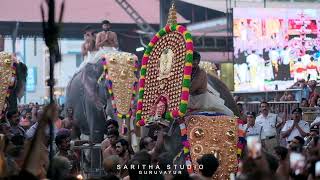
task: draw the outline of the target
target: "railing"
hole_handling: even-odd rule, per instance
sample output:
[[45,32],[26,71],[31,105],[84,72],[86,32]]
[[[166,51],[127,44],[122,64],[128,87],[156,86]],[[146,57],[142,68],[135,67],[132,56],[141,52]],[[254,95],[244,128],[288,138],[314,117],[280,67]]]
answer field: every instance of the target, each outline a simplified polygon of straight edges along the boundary
[[[298,107],[300,107],[300,103],[297,101],[278,101],[276,102],[272,101],[267,103],[269,103],[270,110],[271,112],[276,114],[283,115],[286,113],[287,113],[287,118],[291,118],[290,117],[292,110]],[[302,119],[310,123],[314,121],[316,117],[320,115],[320,108],[318,107],[301,107],[301,108],[303,111],[303,115]],[[246,102],[240,101],[238,103],[242,104],[244,112],[251,111],[255,112],[258,114],[260,110],[259,107],[261,102],[257,101]]]
[[90,177],[101,177],[104,173],[103,167],[102,164],[103,159],[102,157],[101,144],[97,144],[95,145],[89,145],[75,146],[74,145],[73,150],[79,150],[81,159],[80,160],[80,169],[82,176],[86,179]]
[[[283,113],[287,112],[289,115],[293,109],[299,107],[299,102],[297,101],[270,101],[272,102],[268,102],[270,107],[270,111],[273,113],[278,113],[276,114]],[[261,102],[257,101],[253,101],[249,102],[237,102],[243,105],[244,112],[245,111],[252,111],[258,113],[259,113],[260,109],[259,107]]]
[[303,117],[302,119],[306,121],[311,123],[312,122],[314,121],[316,117],[320,115],[320,108],[316,107],[308,107],[306,108],[302,108],[303,112]]

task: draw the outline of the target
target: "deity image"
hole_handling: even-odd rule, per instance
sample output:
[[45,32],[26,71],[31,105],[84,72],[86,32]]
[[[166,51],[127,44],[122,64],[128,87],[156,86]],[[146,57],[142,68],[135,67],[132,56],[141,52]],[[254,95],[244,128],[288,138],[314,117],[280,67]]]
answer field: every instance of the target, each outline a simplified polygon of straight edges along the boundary
[[148,126],[152,125],[156,123],[156,124],[160,124],[164,126],[169,126],[169,120],[168,122],[165,118],[165,115],[167,111],[168,107],[168,97],[167,97],[164,95],[160,95],[158,99],[155,102],[152,108],[153,108],[151,112],[151,116],[148,120]]
[[174,54],[174,52],[170,49],[165,49],[162,53],[160,57],[160,66],[159,71],[160,69],[158,80],[161,80],[169,77],[170,75],[171,70],[173,62]]

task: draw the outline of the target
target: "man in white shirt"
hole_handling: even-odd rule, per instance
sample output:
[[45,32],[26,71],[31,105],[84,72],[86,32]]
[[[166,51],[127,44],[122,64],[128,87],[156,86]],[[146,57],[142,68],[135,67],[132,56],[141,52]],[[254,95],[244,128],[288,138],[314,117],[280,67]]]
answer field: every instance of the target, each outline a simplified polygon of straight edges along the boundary
[[269,111],[269,104],[265,101],[260,103],[260,113],[261,113],[256,119],[256,124],[257,124],[263,127],[263,137],[265,137],[265,140],[263,144],[264,146],[264,148],[267,152],[272,153],[274,148],[275,147],[279,145],[278,136],[277,138],[277,133],[276,129],[281,126],[282,121],[278,116],[277,114],[271,113]]
[[265,139],[263,131],[263,127],[255,123],[256,113],[254,112],[247,112],[247,124],[243,125],[243,129],[245,129],[244,137],[245,135],[246,139],[248,136],[256,136],[260,137],[260,140],[264,140]]
[[281,131],[281,135],[284,139],[285,137],[288,144],[294,139],[294,137],[299,136],[303,138],[307,136],[310,131],[310,129],[309,124],[305,121],[301,119],[302,117],[302,110],[301,108],[297,108],[292,111],[293,116],[293,120],[288,120],[285,124]]

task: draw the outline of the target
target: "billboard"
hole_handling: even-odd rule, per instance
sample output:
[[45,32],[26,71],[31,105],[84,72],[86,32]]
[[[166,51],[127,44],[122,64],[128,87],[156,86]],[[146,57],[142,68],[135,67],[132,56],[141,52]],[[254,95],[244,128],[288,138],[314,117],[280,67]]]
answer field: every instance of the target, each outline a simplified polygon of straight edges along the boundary
[[286,9],[264,8],[234,8],[233,13],[234,54],[234,69],[235,91],[250,91],[281,90],[288,88],[296,81],[303,79],[308,80],[316,80],[320,79],[320,11],[312,9]]

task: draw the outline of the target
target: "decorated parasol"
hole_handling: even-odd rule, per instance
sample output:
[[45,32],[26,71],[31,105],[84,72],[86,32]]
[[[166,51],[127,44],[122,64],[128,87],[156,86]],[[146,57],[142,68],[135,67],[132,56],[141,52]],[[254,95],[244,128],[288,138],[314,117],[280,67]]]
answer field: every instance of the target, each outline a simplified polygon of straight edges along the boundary
[[193,54],[193,44],[191,34],[182,26],[177,24],[175,7],[174,3],[170,9],[167,25],[158,32],[152,39],[148,45],[143,57],[139,83],[139,98],[138,100],[136,117],[138,126],[145,126],[155,110],[153,108],[160,96],[166,97],[167,107],[165,114],[165,120],[172,120],[175,118],[181,117],[186,113],[187,109],[189,94],[189,89],[191,81],[192,64]]
[[167,25],[158,32],[152,39],[148,45],[143,57],[139,83],[139,97],[137,105],[137,110],[136,114],[137,126],[143,126],[158,123],[167,126],[177,118],[181,132],[181,139],[183,146],[182,154],[184,155],[186,165],[187,165],[189,174],[193,172],[191,161],[187,131],[186,125],[184,123],[183,117],[187,111],[189,96],[189,90],[191,82],[192,65],[193,57],[193,46],[192,37],[185,27],[177,24],[176,10],[173,2],[168,14],[169,15]]

